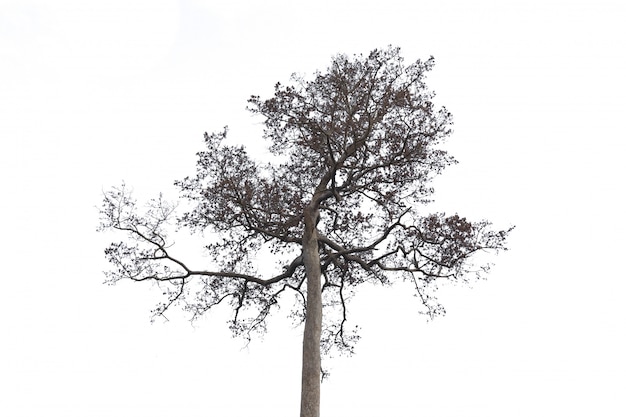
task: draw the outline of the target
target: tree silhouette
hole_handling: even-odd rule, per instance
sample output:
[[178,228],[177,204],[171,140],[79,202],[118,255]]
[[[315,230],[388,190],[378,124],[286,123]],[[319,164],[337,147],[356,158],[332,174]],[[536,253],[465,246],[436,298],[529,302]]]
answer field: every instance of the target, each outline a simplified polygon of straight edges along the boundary
[[[489,265],[473,265],[473,255],[483,250],[503,250],[509,230],[493,231],[488,221],[470,221],[458,215],[420,213],[433,191],[429,181],[455,160],[438,146],[451,132],[451,114],[444,108],[436,108],[423,79],[434,63],[433,58],[405,65],[399,49],[391,47],[362,56],[336,55],[326,72],[317,72],[311,81],[294,75],[289,85],[276,84],[273,98],[250,97],[248,110],[264,118],[264,134],[274,161],[265,164],[251,157],[243,146],[228,145],[227,131],[204,135],[206,149],[198,153],[197,174],[175,182],[190,210],[177,217],[174,204],[158,198],[141,208],[123,185],[106,192],[101,210],[101,228],[125,232],[126,240],[109,245],[105,253],[113,268],[106,275],[111,284],[122,279],[159,282],[166,298],[153,312],[158,316],[177,305],[196,318],[223,302],[231,305],[234,313],[229,325],[234,334],[249,338],[253,332],[265,332],[266,320],[286,292],[297,295],[292,315],[304,324],[301,417],[319,416],[321,356],[333,349],[350,353],[359,334],[348,326],[347,302],[357,286],[370,281],[387,285],[399,280],[410,280],[427,313],[434,316],[444,312],[433,293],[434,283],[443,280],[466,280],[488,269]],[[170,253],[167,224],[172,220],[194,232],[208,231],[220,236],[206,244],[206,252],[213,261],[210,269],[194,269]],[[272,276],[259,272],[256,256],[273,257],[273,263],[282,269]]]

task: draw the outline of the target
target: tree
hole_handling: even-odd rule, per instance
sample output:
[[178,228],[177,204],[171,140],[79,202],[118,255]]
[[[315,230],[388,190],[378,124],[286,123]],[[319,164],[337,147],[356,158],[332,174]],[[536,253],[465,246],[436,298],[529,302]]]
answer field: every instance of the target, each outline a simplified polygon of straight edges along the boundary
[[[417,208],[428,202],[433,190],[429,185],[431,179],[456,161],[438,146],[451,134],[452,119],[448,110],[433,105],[434,94],[425,86],[425,74],[433,68],[434,58],[405,65],[399,49],[391,47],[362,56],[336,55],[326,72],[317,72],[311,81],[294,75],[290,85],[276,84],[273,98],[250,97],[248,110],[264,118],[264,136],[275,159],[270,163],[253,160],[244,147],[227,144],[227,131],[204,135],[206,149],[198,153],[197,174],[175,182],[190,209],[177,218],[174,205],[160,198],[151,201],[143,211],[123,185],[106,192],[101,210],[101,230],[112,229],[125,233],[127,239],[109,246],[104,253],[113,266],[106,276],[111,283],[124,279],[158,282],[164,289],[165,301],[153,310],[157,316],[178,305],[195,318],[222,303],[230,303],[234,312],[229,326],[235,334],[249,338],[253,332],[264,332],[268,316],[288,292],[297,296],[292,316],[304,323],[301,406],[301,417],[319,417],[321,356],[334,349],[350,353],[359,333],[348,325],[347,302],[359,284],[374,282],[388,285],[403,279],[411,282],[428,315],[435,316],[445,312],[433,293],[435,283],[444,280],[461,281],[487,270],[489,265],[473,265],[474,254],[486,250],[504,250],[509,230],[494,231],[487,220],[472,222],[458,215],[422,214]],[[167,224],[172,220],[193,232],[209,231],[220,236],[206,245],[207,254],[216,261],[213,269],[194,269],[170,253]],[[270,276],[259,273],[254,258],[259,254],[271,254],[281,270]]]

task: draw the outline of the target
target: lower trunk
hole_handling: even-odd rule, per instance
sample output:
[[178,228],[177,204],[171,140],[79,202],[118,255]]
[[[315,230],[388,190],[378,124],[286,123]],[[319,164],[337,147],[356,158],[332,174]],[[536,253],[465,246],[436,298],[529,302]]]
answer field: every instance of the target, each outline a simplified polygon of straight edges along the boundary
[[301,408],[300,417],[320,417],[320,376],[321,368],[320,345],[322,318],[321,279],[321,270],[317,236],[315,225],[317,212],[313,210],[305,212],[305,230],[303,238],[303,258],[307,280],[307,296],[306,315],[303,342],[302,373]]

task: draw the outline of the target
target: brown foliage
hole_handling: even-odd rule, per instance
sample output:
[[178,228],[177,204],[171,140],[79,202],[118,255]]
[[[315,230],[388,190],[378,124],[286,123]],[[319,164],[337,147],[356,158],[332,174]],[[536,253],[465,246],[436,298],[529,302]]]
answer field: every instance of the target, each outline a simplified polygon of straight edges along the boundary
[[[416,209],[431,197],[430,179],[455,161],[439,146],[451,132],[451,113],[432,104],[433,94],[425,86],[425,75],[434,66],[433,58],[405,65],[398,48],[375,50],[366,56],[336,56],[327,71],[315,73],[312,81],[293,76],[291,85],[276,84],[273,98],[250,97],[249,111],[264,118],[264,136],[278,162],[266,164],[253,160],[244,147],[228,145],[227,131],[205,135],[206,150],[199,152],[196,175],[176,182],[183,198],[192,204],[192,209],[176,219],[178,225],[196,231],[219,232],[221,239],[206,246],[215,269],[195,270],[170,254],[166,224],[174,217],[174,206],[157,198],[142,213],[123,185],[106,193],[102,209],[102,229],[115,229],[126,233],[127,240],[107,247],[106,255],[113,268],[108,274],[108,280],[156,281],[163,285],[166,300],[154,310],[159,316],[176,304],[198,317],[222,302],[231,303],[234,313],[230,325],[235,333],[248,337],[252,331],[264,330],[266,319],[284,293],[292,292],[299,302],[292,314],[299,320],[305,320],[306,280],[302,255],[305,210],[309,207],[316,209],[324,311],[322,350],[327,353],[332,347],[349,353],[358,335],[347,328],[347,300],[358,285],[367,282],[391,283],[397,279],[409,279],[431,316],[443,312],[429,288],[436,280],[460,280],[486,269],[485,264],[476,269],[469,260],[478,251],[504,249],[508,230],[492,231],[488,221],[471,222],[457,215],[434,214],[423,216]],[[271,277],[257,272],[257,255],[269,251],[283,270]]]

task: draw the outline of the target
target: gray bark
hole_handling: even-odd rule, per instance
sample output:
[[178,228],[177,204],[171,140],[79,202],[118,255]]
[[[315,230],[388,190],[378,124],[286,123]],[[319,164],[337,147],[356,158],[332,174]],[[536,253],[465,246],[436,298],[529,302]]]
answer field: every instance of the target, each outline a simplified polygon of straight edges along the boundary
[[303,239],[303,260],[306,272],[307,286],[307,295],[306,316],[303,341],[302,373],[301,408],[300,417],[320,417],[320,376],[321,368],[320,345],[322,318],[321,279],[321,270],[316,225],[316,221],[319,214],[317,208],[312,205],[305,210],[305,229]]

